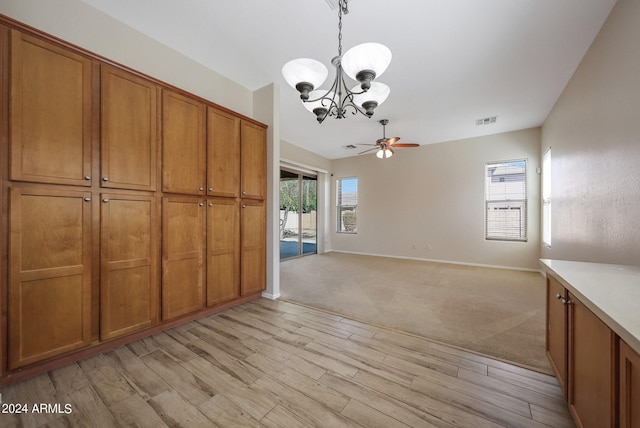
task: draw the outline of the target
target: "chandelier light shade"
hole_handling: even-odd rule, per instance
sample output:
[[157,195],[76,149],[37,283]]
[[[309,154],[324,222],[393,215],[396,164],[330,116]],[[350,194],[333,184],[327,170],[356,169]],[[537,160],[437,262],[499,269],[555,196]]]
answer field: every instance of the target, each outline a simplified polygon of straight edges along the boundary
[[347,76],[361,83],[361,89],[368,89],[371,81],[382,74],[390,64],[392,56],[391,51],[386,46],[379,43],[363,43],[352,48],[347,51],[342,58],[342,67]]
[[[374,113],[374,109],[384,102],[390,94],[390,89],[387,85],[374,81],[378,77],[386,70],[390,63],[392,56],[391,51],[385,46],[379,43],[364,43],[351,48],[342,56],[342,15],[348,13],[347,0],[339,0],[338,15],[339,19],[338,32],[338,55],[332,59],[332,64],[336,70],[335,78],[331,86],[327,89],[319,89],[328,76],[327,68],[321,63],[313,59],[301,58],[287,62],[282,69],[283,76],[288,84],[300,93],[300,97],[306,109],[314,113],[318,122],[322,123],[329,115],[338,119],[344,118],[349,111],[354,115],[358,113],[371,117]],[[345,79],[345,75],[360,83],[349,90]]]
[[301,98],[305,100],[309,98],[309,92],[314,89],[322,85],[325,81],[328,75],[328,70],[325,65],[313,59],[305,58],[299,58],[290,61],[284,65],[282,72],[283,76],[288,84],[298,90],[301,94]]

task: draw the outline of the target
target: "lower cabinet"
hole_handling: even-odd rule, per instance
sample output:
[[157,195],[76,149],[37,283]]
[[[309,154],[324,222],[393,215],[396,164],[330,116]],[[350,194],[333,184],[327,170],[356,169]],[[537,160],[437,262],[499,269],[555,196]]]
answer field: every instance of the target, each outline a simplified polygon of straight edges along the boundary
[[564,393],[566,399],[568,398],[567,393],[567,359],[568,349],[567,334],[568,330],[567,291],[554,277],[549,276],[547,282],[547,317],[546,353],[553,370],[555,372],[558,382]]
[[205,226],[205,209],[202,198],[172,196],[163,198],[162,221],[162,320],[169,320],[204,308],[205,297],[204,277],[205,279],[204,262]]
[[206,250],[207,258],[207,305],[212,306],[238,297],[240,290],[240,216],[239,201],[235,199],[212,198],[207,200],[207,246]]
[[10,370],[87,346],[91,343],[91,216],[92,208],[91,193],[84,191],[58,190],[42,187],[17,187],[10,188],[10,207],[8,325],[8,365]]
[[576,298],[569,293],[570,308],[569,339],[569,407],[577,426],[598,428],[615,426],[615,366],[615,347],[616,337],[612,330]]
[[640,428],[640,355],[630,348],[628,344],[622,340],[619,340],[619,427],[623,428]]
[[158,274],[159,242],[158,202],[154,196],[101,194],[101,257],[100,314],[100,339],[105,340],[117,337],[155,325],[158,321]]
[[265,205],[263,201],[254,201],[242,200],[241,217],[241,295],[245,295],[264,290],[266,286],[266,244],[265,240],[266,232],[266,216]]

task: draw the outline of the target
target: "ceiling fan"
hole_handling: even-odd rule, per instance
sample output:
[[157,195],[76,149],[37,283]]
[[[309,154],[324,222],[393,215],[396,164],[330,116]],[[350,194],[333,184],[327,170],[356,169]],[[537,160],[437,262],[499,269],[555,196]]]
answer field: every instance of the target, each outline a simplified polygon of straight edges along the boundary
[[398,137],[386,138],[386,126],[389,122],[386,118],[379,121],[383,127],[383,137],[377,140],[375,144],[358,144],[360,145],[375,146],[372,148],[359,153],[360,154],[366,153],[370,151],[377,150],[376,156],[379,158],[384,159],[388,158],[392,156],[395,148],[418,147],[420,144],[412,143],[396,143],[401,139]]

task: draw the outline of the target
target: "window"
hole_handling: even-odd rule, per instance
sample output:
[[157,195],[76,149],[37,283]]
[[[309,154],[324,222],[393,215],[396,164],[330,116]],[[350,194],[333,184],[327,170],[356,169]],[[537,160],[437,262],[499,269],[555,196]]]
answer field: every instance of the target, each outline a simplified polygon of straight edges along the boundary
[[527,241],[527,205],[526,160],[487,163],[485,170],[485,207],[486,211],[485,226],[485,238],[488,240]]
[[544,245],[551,246],[551,147],[543,154],[542,167],[542,240]]
[[337,180],[337,232],[342,233],[357,233],[357,178],[345,178]]

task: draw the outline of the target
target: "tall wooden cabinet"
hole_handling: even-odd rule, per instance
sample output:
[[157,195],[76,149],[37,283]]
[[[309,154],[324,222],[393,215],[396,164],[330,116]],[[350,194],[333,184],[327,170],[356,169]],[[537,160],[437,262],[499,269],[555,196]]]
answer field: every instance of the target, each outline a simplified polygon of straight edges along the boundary
[[640,355],[632,349],[627,343],[620,339],[619,344],[619,422],[620,428],[640,428]]
[[159,88],[154,83],[131,73],[103,63],[101,77],[101,175],[102,187],[151,191],[156,190],[157,168],[158,96]]
[[159,230],[157,201],[155,197],[144,195],[124,195],[103,193],[101,197],[101,252],[102,256],[100,298],[100,339],[106,340],[149,327],[158,322],[158,269],[159,247],[158,242]]
[[9,296],[9,369],[13,369],[89,345],[91,341],[91,274],[92,270],[91,247],[92,242],[91,229],[92,200],[90,192],[46,187],[25,187],[15,186],[11,188],[10,207]]
[[10,33],[11,64],[10,95],[11,104],[10,127],[10,180],[85,186],[90,186],[92,161],[93,89],[94,63],[86,57],[13,29]]
[[49,370],[79,357],[103,350],[259,296],[265,287],[266,255],[265,251],[266,127],[262,124],[71,45],[0,16],[0,153],[1,253],[8,255],[6,268],[0,259],[0,273],[7,274],[0,287],[0,328],[8,334],[0,334],[0,383]]
[[203,200],[197,197],[175,196],[168,196],[163,199],[162,230],[162,320],[168,320],[203,309],[205,302],[205,274],[204,265],[205,227],[205,209]]

